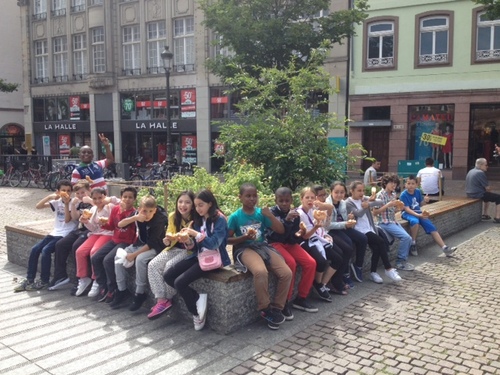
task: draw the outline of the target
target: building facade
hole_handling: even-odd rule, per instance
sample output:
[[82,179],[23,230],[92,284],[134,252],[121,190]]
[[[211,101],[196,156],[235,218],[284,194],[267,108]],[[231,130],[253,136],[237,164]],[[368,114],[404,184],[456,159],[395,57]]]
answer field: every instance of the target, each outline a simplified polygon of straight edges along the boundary
[[[23,79],[22,72],[20,68],[19,61],[21,61],[21,24],[18,8],[15,1],[11,1],[3,3],[3,8],[0,14],[0,32],[4,37],[2,41],[2,46],[3,54],[0,58],[0,78],[10,83],[21,84]],[[20,149],[24,138],[24,123],[23,90],[20,85],[17,90],[11,93],[0,92],[0,155],[9,154],[13,153],[15,149]]]
[[363,144],[370,155],[382,161],[382,171],[396,171],[400,160],[424,160],[428,157],[434,157],[448,178],[463,179],[478,157],[485,157],[494,168],[497,162],[493,155],[493,145],[498,142],[498,130],[500,123],[500,20],[487,20],[482,8],[467,0],[428,0],[416,2],[408,0],[387,0],[374,2],[369,10],[369,17],[358,28],[357,37],[353,38],[352,58],[350,81],[350,113],[349,142]]
[[[211,157],[218,148],[216,121],[239,118],[235,105],[239,99],[237,95],[227,96],[219,79],[208,72],[204,63],[208,57],[227,52],[213,45],[214,35],[202,25],[203,13],[193,0],[36,0],[19,2],[22,17],[25,126],[27,135],[32,134],[36,147],[45,155],[66,155],[72,145],[91,145],[97,155],[103,153],[96,134],[104,133],[112,142],[116,160],[120,162],[133,162],[137,156],[148,162],[165,160],[166,151],[166,82],[161,54],[166,44],[173,53],[173,68],[170,75],[170,101],[171,131],[176,161],[200,165],[209,170],[217,168],[220,161]],[[337,112],[340,118],[345,118],[345,78],[347,70],[347,48],[343,46],[332,53],[326,68],[334,76],[338,76],[339,91],[330,98],[330,110]],[[349,1],[333,1],[331,10],[345,9]],[[333,138],[344,139],[344,133],[331,133]]]

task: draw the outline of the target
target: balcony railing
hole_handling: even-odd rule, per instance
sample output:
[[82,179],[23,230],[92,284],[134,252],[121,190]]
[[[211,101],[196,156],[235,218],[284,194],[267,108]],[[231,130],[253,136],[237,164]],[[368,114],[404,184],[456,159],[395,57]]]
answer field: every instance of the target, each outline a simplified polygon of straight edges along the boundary
[[73,74],[73,80],[76,81],[82,81],[87,79],[88,77],[88,75],[86,74]]
[[85,7],[86,8],[84,4],[83,5],[79,5],[73,6],[71,8],[71,13],[81,12],[85,11]]
[[141,69],[139,68],[134,68],[132,69],[123,69],[122,71],[123,75],[128,76],[137,75],[141,75]]
[[484,61],[489,60],[495,60],[500,59],[500,49],[497,49],[493,50],[484,50],[476,51],[476,60],[480,60]]
[[54,82],[68,82],[69,80],[69,79],[68,75],[63,75],[59,76],[54,76],[53,79]]
[[393,67],[394,65],[394,58],[392,57],[384,57],[380,58],[371,58],[367,59],[367,67],[370,68],[376,68]]
[[41,77],[37,78],[34,78],[33,81],[34,84],[48,83],[49,82],[49,78],[47,77]]
[[432,64],[447,63],[448,61],[448,53],[443,53],[439,54],[432,54],[420,55],[419,58],[419,63],[422,64]]
[[66,8],[60,8],[62,9],[58,9],[52,10],[51,15],[54,17],[62,16],[66,15]]
[[165,73],[165,69],[162,67],[148,67],[147,70],[148,74],[161,74]]
[[45,12],[41,13],[33,14],[32,17],[33,20],[43,20],[47,19],[47,12]]
[[179,73],[186,72],[191,72],[195,70],[195,65],[193,64],[184,64],[182,65],[174,65],[174,71]]

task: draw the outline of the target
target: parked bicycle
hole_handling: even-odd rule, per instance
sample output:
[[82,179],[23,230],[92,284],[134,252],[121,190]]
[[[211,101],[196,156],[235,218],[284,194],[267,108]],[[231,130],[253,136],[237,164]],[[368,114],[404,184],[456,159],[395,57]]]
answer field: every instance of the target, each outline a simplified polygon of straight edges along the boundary
[[46,179],[45,181],[46,175],[42,164],[37,164],[39,168],[34,168],[30,166],[26,170],[21,173],[21,177],[19,182],[19,186],[23,187],[27,187],[33,182],[36,187],[43,188],[45,187]]
[[77,165],[74,164],[57,163],[53,165],[53,170],[46,174],[44,181],[44,186],[47,190],[51,191],[55,191],[58,182],[62,179],[66,179],[71,180],[72,172]]
[[13,160],[9,160],[8,162],[7,160],[8,165],[1,180],[1,185],[4,186],[8,184],[12,187],[18,187],[21,179],[21,172],[17,169],[17,165]]

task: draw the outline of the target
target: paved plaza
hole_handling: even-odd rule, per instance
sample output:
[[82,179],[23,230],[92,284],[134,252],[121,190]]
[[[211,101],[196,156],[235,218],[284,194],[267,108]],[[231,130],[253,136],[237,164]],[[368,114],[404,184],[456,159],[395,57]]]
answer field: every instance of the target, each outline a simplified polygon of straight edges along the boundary
[[48,192],[34,189],[16,189],[0,187],[2,214],[0,218],[0,374],[238,374],[500,374],[500,316],[498,312],[500,297],[500,226],[490,222],[483,222],[446,239],[448,245],[459,246],[456,258],[446,259],[435,245],[421,250],[419,256],[410,260],[418,267],[412,272],[400,272],[404,280],[399,286],[387,281],[382,286],[366,281],[356,286],[347,297],[336,296],[331,304],[311,299],[321,310],[315,314],[294,311],[295,319],[282,325],[278,331],[272,331],[261,321],[229,335],[218,334],[208,329],[196,333],[191,323],[171,315],[150,322],[146,317],[148,310],[144,308],[133,314],[126,310],[111,310],[108,306],[85,297],[71,297],[68,290],[12,293],[14,278],[23,278],[27,269],[7,262],[4,225],[51,218],[49,210],[35,210],[34,204]]

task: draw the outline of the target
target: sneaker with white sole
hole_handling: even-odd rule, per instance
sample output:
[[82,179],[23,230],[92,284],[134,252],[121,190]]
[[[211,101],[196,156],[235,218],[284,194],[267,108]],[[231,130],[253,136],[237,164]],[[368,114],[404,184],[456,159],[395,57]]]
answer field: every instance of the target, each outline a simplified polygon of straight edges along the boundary
[[75,295],[78,296],[82,295],[88,287],[92,282],[92,279],[88,277],[83,277],[85,278],[80,278],[78,282],[78,287],[76,292]]
[[380,275],[376,272],[371,272],[370,275],[371,280],[376,283],[378,284],[382,284],[383,282],[383,280]]
[[447,258],[448,257],[453,257],[453,256],[457,249],[457,247],[451,247],[445,246],[443,249],[443,251]]
[[193,315],[194,330],[198,331],[203,329],[205,324],[205,320],[200,318],[198,315]]
[[99,285],[95,279],[92,284],[92,286],[88,294],[88,297],[92,298],[98,296],[100,291]]
[[201,321],[203,321],[203,326],[206,318],[207,306],[207,294],[201,293],[203,294],[199,294],[199,297],[196,303],[197,310],[198,312],[198,316]]
[[70,279],[68,277],[52,281],[51,284],[48,289],[49,291],[53,291],[57,290],[70,283]]
[[32,291],[41,290],[46,288],[49,286],[49,282],[48,281],[46,282],[41,280],[37,280],[32,284],[30,284],[26,286],[26,291]]
[[285,320],[290,321],[294,319],[294,317],[293,313],[290,308],[290,304],[287,302],[284,307],[281,311],[283,315],[285,318]]
[[304,311],[312,313],[318,312],[318,308],[310,304],[305,298],[297,297],[292,303],[293,308]]
[[413,256],[418,256],[418,251],[417,246],[416,244],[412,244],[410,247],[410,254]]
[[399,275],[396,269],[395,268],[391,268],[391,269],[385,271],[386,276],[388,277],[395,282],[399,282],[403,280],[402,279]]
[[394,267],[398,270],[407,271],[413,271],[415,268],[415,266],[405,261],[400,261],[396,262],[396,267]]
[[14,291],[15,293],[24,291],[28,290],[26,288],[30,285],[34,284],[34,280],[23,279],[23,280],[19,282],[19,283],[14,289]]

